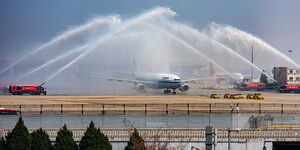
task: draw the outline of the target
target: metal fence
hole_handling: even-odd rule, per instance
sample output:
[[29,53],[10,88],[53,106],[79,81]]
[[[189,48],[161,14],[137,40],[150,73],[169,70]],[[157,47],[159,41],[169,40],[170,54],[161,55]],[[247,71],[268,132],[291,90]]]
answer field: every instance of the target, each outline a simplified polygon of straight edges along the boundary
[[[205,141],[205,129],[138,129],[140,134],[146,141],[150,141],[159,136],[160,140],[165,141],[163,140],[173,141],[171,140],[194,141]],[[289,139],[300,139],[300,129],[291,129],[261,130],[245,129],[235,131],[231,131],[229,136],[233,139],[239,140],[246,139],[270,139],[268,140],[282,138]],[[129,133],[133,131],[127,129],[100,129],[106,135],[107,135],[110,141],[127,141],[129,138]],[[227,140],[228,136],[228,129],[217,129],[218,141]],[[84,135],[85,129],[72,129],[74,140],[79,141],[82,137]],[[57,135],[58,129],[46,129],[47,134],[48,133],[51,140],[54,141]],[[6,135],[12,130],[6,129],[2,129],[0,133],[0,137]],[[34,130],[30,130],[31,133]]]
[[[295,114],[300,113],[300,104],[287,104],[265,103],[234,103],[236,104],[228,103],[173,103],[171,104],[51,104],[29,105],[0,105],[0,107],[9,108],[15,109],[21,113],[28,114],[194,114],[217,113],[247,113],[270,114],[274,113],[279,114]],[[235,109],[231,112],[232,105],[236,108],[238,107],[240,109]]]

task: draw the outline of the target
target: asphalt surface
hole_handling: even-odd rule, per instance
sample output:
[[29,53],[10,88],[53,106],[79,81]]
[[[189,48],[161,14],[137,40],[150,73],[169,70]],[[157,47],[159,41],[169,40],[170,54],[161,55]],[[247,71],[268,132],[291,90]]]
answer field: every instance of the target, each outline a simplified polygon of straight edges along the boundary
[[209,96],[212,93],[216,93],[221,95],[221,97],[226,93],[241,93],[245,95],[249,93],[257,93],[254,91],[248,91],[222,90],[203,90],[200,92],[180,93],[176,95],[150,94],[127,94],[113,95],[103,94],[99,95],[95,94],[83,95],[68,94],[62,95],[46,95],[48,96],[40,95],[41,96],[33,95],[35,96],[29,95],[14,96],[12,95],[0,95],[0,105],[8,105],[41,104],[107,104],[138,104],[147,103],[151,104],[170,103],[170,104],[175,103],[268,103],[291,104],[300,104],[300,93],[279,93],[272,91],[267,91],[261,92],[266,100],[261,101],[244,99],[232,100],[234,99],[210,99]]

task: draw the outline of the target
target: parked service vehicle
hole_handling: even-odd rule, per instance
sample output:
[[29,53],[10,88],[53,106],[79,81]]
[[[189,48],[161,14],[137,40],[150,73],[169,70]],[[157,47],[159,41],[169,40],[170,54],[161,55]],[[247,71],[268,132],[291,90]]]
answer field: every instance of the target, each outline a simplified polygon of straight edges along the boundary
[[277,88],[277,91],[281,93],[289,93],[293,92],[296,93],[300,93],[300,85],[294,85],[284,84],[286,85],[282,85]]
[[211,94],[210,97],[212,99],[219,99],[221,97],[219,95],[214,93],[215,94]]
[[225,95],[224,93],[224,98],[225,98],[229,99],[231,94],[226,93]]
[[230,99],[243,99],[245,97],[240,93],[234,93],[236,94],[231,94],[230,97]]
[[262,100],[264,99],[263,95],[260,93],[256,93],[253,95],[253,99]]
[[235,94],[240,98],[238,99],[244,99],[245,98],[243,94],[239,93]]
[[253,99],[254,95],[255,94],[247,94],[246,99]]
[[239,96],[236,94],[231,94],[230,97],[230,99],[239,99]]
[[263,100],[264,98],[262,94],[260,93],[256,93],[252,94],[247,94],[246,99],[250,99]]

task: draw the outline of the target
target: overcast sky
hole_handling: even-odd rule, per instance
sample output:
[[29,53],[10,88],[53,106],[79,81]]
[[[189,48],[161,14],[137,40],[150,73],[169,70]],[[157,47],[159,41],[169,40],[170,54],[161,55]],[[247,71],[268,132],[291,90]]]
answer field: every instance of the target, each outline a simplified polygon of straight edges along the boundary
[[118,14],[125,18],[137,15],[157,6],[169,7],[178,14],[176,20],[186,23],[201,31],[208,23],[213,22],[230,25],[257,36],[265,41],[277,49],[290,56],[287,51],[292,50],[292,59],[299,63],[300,53],[300,0],[250,0],[246,1],[240,0],[150,0],[22,0],[0,0],[0,50],[1,52],[0,59],[11,58],[19,53],[29,50],[43,43],[72,26],[76,26],[84,23],[96,16],[104,16],[114,14]]

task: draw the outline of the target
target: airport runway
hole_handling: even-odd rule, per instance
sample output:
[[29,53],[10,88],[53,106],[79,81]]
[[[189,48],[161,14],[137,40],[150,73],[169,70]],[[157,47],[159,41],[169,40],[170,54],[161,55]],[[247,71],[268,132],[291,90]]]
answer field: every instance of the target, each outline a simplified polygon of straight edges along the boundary
[[255,93],[253,92],[242,92],[238,91],[218,90],[211,90],[204,93],[193,93],[190,95],[181,94],[175,95],[149,95],[145,94],[115,95],[48,95],[46,96],[42,95],[38,96],[24,95],[20,96],[6,95],[0,95],[0,105],[29,105],[52,104],[146,104],[157,104],[190,103],[251,103],[266,103],[289,104],[300,104],[300,94],[284,94],[272,92],[261,92],[264,96],[266,100],[260,101],[256,100],[240,99],[236,100],[230,99],[210,99],[209,96],[210,93],[217,93],[221,94],[228,93],[242,93],[246,95],[248,93]]

